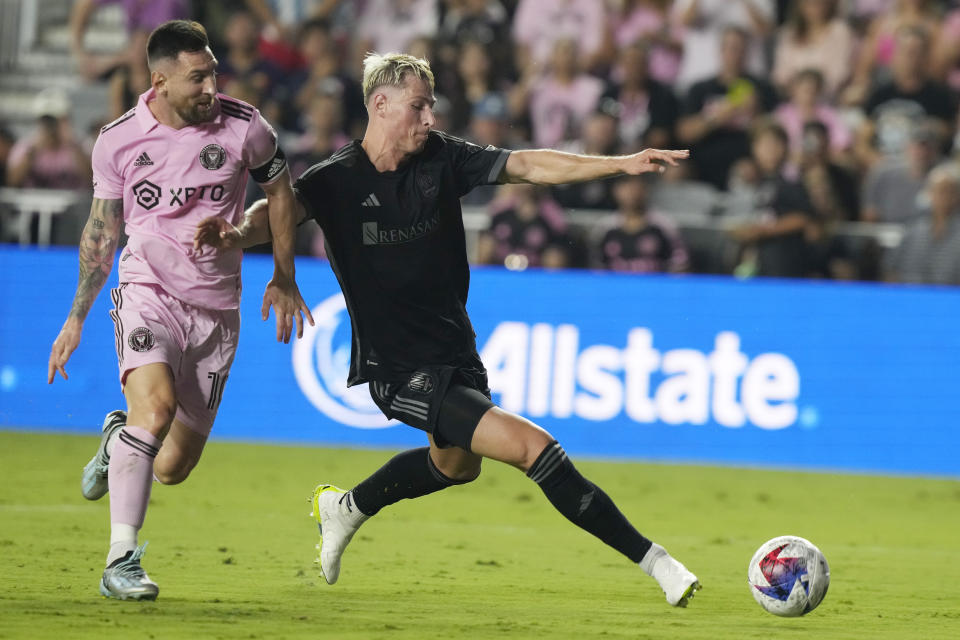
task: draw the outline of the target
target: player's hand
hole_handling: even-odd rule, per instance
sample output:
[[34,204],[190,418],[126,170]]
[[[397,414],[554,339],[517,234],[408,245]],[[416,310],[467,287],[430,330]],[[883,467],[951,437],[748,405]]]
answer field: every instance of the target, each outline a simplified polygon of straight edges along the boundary
[[203,246],[207,245],[219,250],[225,250],[240,247],[243,236],[239,229],[222,218],[218,217],[208,217],[198,223],[193,240],[194,251],[202,252]]
[[55,378],[55,374],[59,372],[63,379],[67,381],[68,377],[65,371],[65,364],[79,344],[82,332],[82,325],[75,320],[68,319],[53,344],[48,364],[48,384],[52,384]]
[[297,285],[293,279],[275,276],[268,284],[264,294],[262,310],[262,317],[264,321],[268,319],[270,307],[273,307],[277,323],[277,340],[288,344],[293,332],[294,317],[296,320],[296,332],[297,338],[302,338],[303,332],[303,316],[305,315],[310,325],[314,327],[314,321],[309,308],[302,298]]
[[628,174],[635,175],[650,172],[663,172],[666,166],[677,166],[679,161],[689,158],[689,150],[670,150],[646,149],[635,154],[626,157],[623,171]]

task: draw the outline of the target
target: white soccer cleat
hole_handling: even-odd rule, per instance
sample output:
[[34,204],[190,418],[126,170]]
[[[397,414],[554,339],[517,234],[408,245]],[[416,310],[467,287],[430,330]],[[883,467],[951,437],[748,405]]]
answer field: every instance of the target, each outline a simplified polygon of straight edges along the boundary
[[143,555],[147,542],[117,560],[104,570],[99,587],[100,593],[105,597],[123,600],[156,600],[159,590],[157,584],[152,581],[140,565],[140,560]]
[[349,493],[335,486],[322,484],[315,488],[312,500],[314,510],[312,514],[316,519],[320,531],[319,558],[322,573],[327,583],[333,585],[339,576],[342,555],[358,528],[368,517],[360,512],[353,503]]
[[640,566],[647,566],[649,574],[656,579],[664,593],[667,601],[671,606],[686,607],[689,601],[702,587],[697,577],[682,564],[667,553],[665,549],[655,543],[648,554],[653,554],[649,561],[646,557]]

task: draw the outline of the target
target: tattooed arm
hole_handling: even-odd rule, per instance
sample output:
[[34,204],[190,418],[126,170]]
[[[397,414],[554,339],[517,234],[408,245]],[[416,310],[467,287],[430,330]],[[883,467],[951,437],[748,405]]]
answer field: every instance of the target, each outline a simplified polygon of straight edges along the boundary
[[123,203],[121,199],[109,200],[94,198],[89,217],[82,234],[79,249],[79,280],[72,306],[67,319],[53,345],[48,365],[48,384],[53,382],[56,371],[66,380],[65,364],[79,344],[85,320],[90,309],[111,271],[120,233],[123,216]]

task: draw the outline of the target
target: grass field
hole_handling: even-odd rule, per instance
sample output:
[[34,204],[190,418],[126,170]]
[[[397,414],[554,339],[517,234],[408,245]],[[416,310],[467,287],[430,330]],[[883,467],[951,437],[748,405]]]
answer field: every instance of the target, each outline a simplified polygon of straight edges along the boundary
[[[579,461],[580,470],[606,489],[641,530],[665,546],[698,574],[705,587],[685,610],[668,607],[655,583],[629,562],[553,512],[537,488],[517,471],[490,462],[477,482],[389,508],[365,525],[346,552],[339,584],[327,586],[314,563],[317,526],[308,519],[310,490],[321,480],[349,487],[383,462],[390,452],[248,445],[213,441],[190,480],[178,487],[155,486],[143,538],[151,541],[143,564],[162,589],[156,603],[127,603],[103,599],[96,592],[108,535],[108,500],[88,504],[79,494],[79,471],[97,445],[93,437],[0,433],[0,638],[590,638],[740,639],[745,638],[960,638],[960,587],[956,576],[960,557],[960,481],[781,472],[721,468]],[[824,604],[803,619],[779,619],[760,610],[746,586],[746,565],[756,547],[770,537],[787,533],[808,537],[826,553],[833,579]]]

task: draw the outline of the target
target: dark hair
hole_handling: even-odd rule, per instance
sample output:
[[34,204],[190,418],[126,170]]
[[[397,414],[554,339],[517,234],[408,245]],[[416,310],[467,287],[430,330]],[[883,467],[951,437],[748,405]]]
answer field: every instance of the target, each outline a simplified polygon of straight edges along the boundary
[[768,116],[756,119],[753,124],[750,131],[750,137],[751,143],[754,143],[760,138],[766,135],[770,135],[774,137],[785,147],[789,147],[789,138],[786,131],[776,120]]
[[[800,8],[803,0],[794,1],[791,5],[786,23],[787,30],[797,42],[805,43],[809,35],[810,26],[807,22]],[[830,0],[830,8],[826,20],[829,22],[837,18],[838,12],[837,0]]]
[[829,131],[827,126],[820,120],[809,120],[803,124],[803,134],[814,133],[821,135],[826,138],[829,138]]
[[793,80],[793,84],[803,80],[811,80],[815,82],[819,91],[823,90],[825,83],[824,77],[821,71],[815,68],[805,68],[795,73]]
[[202,51],[210,45],[205,28],[200,24],[194,21],[182,20],[174,20],[163,23],[154,30],[149,37],[147,45],[147,53],[148,63],[151,67],[158,61],[164,58],[177,59],[181,52],[197,52]]
[[312,18],[307,20],[300,25],[298,32],[299,39],[303,38],[309,33],[313,31],[319,31],[330,36],[331,28],[330,22],[326,19],[317,17],[318,18]]

